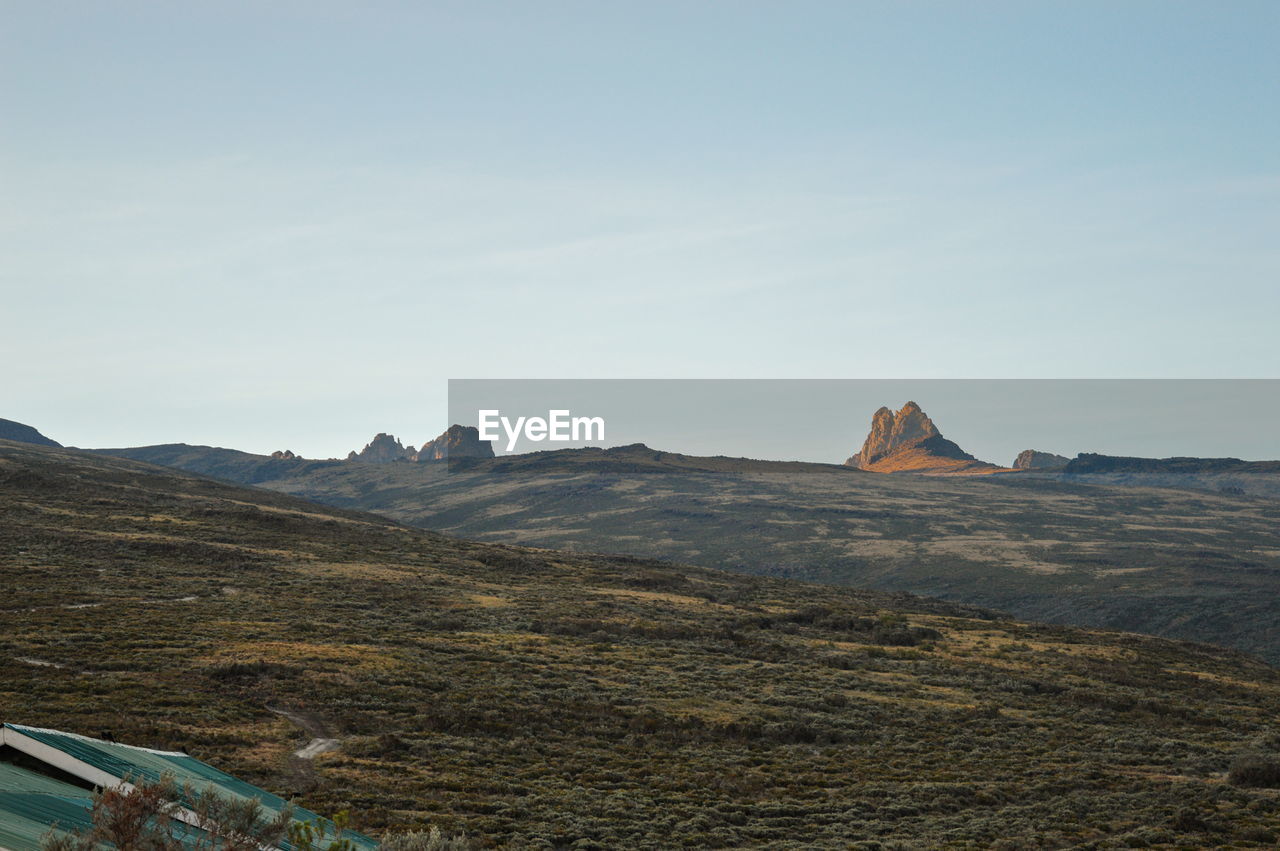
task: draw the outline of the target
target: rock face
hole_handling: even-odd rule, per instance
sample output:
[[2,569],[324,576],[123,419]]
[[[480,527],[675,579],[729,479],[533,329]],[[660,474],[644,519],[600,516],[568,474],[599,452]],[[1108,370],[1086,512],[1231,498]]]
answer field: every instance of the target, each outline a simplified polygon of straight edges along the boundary
[[1011,465],[1013,469],[1022,470],[1042,469],[1062,467],[1071,460],[1067,457],[1052,453],[1028,449],[1019,453]]
[[0,439],[8,440],[57,448],[62,448],[60,444],[46,437],[33,427],[5,419],[0,419]]
[[846,465],[869,471],[890,473],[905,472],[935,475],[986,474],[1006,469],[980,461],[943,436],[932,421],[915,402],[909,402],[897,412],[882,406],[873,416],[871,430],[860,451],[845,461]]
[[290,450],[278,450],[273,452],[270,457],[277,460],[301,460],[300,456],[298,456]]
[[491,441],[480,441],[478,428],[454,424],[435,439],[424,444],[420,450],[415,450],[412,445],[404,446],[391,434],[379,433],[361,452],[350,452],[346,460],[364,463],[389,463],[402,461],[415,462],[431,462],[463,457],[486,458],[495,458]]
[[434,440],[425,443],[416,455],[415,460],[421,462],[441,461],[450,458],[470,457],[479,458],[495,458],[491,441],[483,441],[479,439],[479,432],[477,428],[454,424]]
[[379,433],[373,439],[362,451],[349,453],[347,460],[365,463],[387,463],[412,460],[416,457],[416,453],[412,446],[405,447],[392,435],[385,433]]

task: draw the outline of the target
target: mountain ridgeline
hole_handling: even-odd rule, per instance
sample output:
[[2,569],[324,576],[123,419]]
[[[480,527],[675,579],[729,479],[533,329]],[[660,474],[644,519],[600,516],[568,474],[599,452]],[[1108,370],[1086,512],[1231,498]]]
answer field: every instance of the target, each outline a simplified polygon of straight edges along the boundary
[[451,458],[494,458],[491,440],[480,441],[478,428],[454,424],[436,439],[426,442],[416,451],[412,445],[405,447],[392,435],[380,433],[359,452],[351,451],[346,460],[366,463],[388,463],[400,461],[417,462],[429,462],[446,461]]
[[129,448],[116,448],[89,450],[102,454],[180,469],[244,484],[259,485],[285,478],[310,475],[318,470],[343,469],[351,465],[376,466],[400,462],[425,463],[467,458],[482,459],[494,457],[491,441],[480,441],[478,428],[453,425],[435,439],[427,442],[419,449],[403,445],[392,434],[378,433],[362,450],[350,452],[345,461],[307,459],[289,450],[276,451],[270,455],[259,455],[232,449],[178,443]]

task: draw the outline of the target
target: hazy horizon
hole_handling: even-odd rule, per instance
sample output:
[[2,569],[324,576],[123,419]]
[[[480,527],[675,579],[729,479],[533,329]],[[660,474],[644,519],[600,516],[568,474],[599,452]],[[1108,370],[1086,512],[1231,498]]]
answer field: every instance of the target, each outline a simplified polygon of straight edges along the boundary
[[[449,415],[425,434],[385,427],[353,439],[348,445],[324,453],[305,452],[298,441],[236,445],[227,441],[204,442],[177,435],[156,442],[208,445],[260,454],[287,449],[311,459],[345,458],[349,451],[359,451],[378,431],[392,434],[404,444],[419,447],[452,424],[477,425],[473,411],[494,406],[514,415],[541,415],[553,407],[573,409],[574,414],[605,415],[609,428],[603,446],[644,443],[656,449],[692,454],[841,463],[860,448],[874,413],[881,405],[896,410],[909,401],[916,401],[944,435],[981,460],[1007,466],[1021,450],[1032,449],[1073,457],[1082,452],[1144,457],[1236,457],[1245,460],[1280,460],[1275,434],[1280,420],[1280,380],[821,380],[750,379],[510,380],[450,380]],[[100,449],[152,445],[139,441],[111,444],[96,442],[71,443],[37,423],[27,423],[63,445]],[[521,440],[515,453],[564,448],[589,444],[537,444]],[[1240,412],[1228,429],[1222,428],[1224,409]],[[508,454],[500,441],[493,446],[498,454]]]

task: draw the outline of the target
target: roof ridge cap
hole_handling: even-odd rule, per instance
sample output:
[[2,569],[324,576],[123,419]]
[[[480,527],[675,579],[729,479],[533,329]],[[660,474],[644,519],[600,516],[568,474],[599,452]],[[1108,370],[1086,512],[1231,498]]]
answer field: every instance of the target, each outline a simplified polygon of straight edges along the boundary
[[140,746],[108,741],[66,731],[5,722],[3,726],[21,732],[31,732],[51,734],[64,736],[84,741],[107,745],[112,745],[162,756],[173,756],[190,757],[186,753],[178,751],[168,751]]

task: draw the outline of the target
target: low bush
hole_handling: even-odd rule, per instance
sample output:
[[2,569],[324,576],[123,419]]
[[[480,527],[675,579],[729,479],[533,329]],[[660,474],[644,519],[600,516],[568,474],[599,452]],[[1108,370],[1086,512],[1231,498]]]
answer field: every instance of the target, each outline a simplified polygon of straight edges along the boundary
[[1242,754],[1233,761],[1229,769],[1228,778],[1231,783],[1238,786],[1261,788],[1280,788],[1280,759],[1270,755],[1258,754]]

